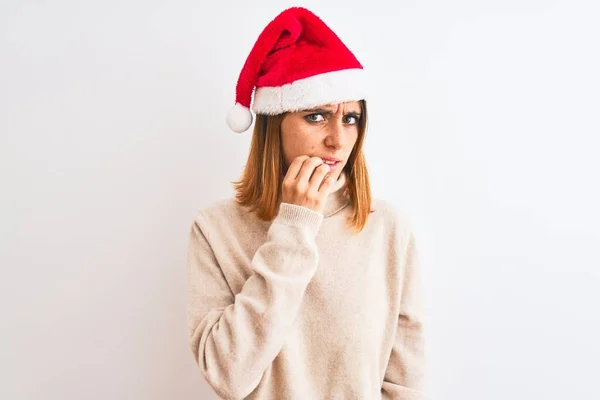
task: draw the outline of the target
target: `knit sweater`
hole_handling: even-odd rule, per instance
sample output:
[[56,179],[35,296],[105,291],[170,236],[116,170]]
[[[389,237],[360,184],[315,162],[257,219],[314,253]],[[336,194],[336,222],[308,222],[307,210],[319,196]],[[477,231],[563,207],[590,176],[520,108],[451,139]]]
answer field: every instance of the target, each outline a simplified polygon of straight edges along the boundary
[[188,250],[188,314],[190,346],[196,362],[205,380],[222,399],[296,400],[379,399],[424,400],[425,366],[423,331],[423,306],[418,255],[413,232],[406,214],[386,201],[375,199],[366,227],[358,235],[346,227],[346,221],[354,209],[345,189],[346,175],[342,174],[328,199],[323,214],[295,204],[280,203],[276,217],[271,221],[263,221],[232,198],[219,200],[198,210],[191,225]]

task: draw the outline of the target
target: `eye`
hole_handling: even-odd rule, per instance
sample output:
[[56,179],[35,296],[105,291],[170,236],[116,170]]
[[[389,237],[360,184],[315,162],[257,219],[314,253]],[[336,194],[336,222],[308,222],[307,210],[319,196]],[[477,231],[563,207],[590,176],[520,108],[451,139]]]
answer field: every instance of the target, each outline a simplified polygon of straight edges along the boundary
[[[307,116],[306,115],[306,119],[310,122],[320,122],[324,121],[324,118],[322,114],[317,113],[315,114],[311,114]],[[321,117],[320,121],[319,119],[312,118],[314,117]]]
[[353,125],[357,123],[358,122],[358,118],[356,116],[352,115],[348,115],[344,117],[345,119],[345,123],[348,123]]

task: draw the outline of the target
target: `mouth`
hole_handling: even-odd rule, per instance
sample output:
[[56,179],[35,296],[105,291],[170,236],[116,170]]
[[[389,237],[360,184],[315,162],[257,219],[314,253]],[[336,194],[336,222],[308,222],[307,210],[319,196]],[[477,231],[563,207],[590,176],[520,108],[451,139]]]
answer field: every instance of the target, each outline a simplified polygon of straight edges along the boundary
[[341,164],[341,160],[329,158],[322,158],[325,164],[329,165],[331,170],[333,170]]

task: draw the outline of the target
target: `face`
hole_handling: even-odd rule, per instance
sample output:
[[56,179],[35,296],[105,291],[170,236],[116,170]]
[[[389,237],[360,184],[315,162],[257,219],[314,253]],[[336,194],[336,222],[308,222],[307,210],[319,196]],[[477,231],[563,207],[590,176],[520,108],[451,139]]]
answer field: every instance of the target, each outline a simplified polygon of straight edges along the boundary
[[282,119],[281,130],[281,141],[286,170],[295,157],[303,155],[314,156],[327,160],[338,161],[331,168],[331,174],[337,179],[346,164],[358,137],[358,123],[361,116],[361,108],[358,100],[339,104],[319,106],[309,110],[289,113]]

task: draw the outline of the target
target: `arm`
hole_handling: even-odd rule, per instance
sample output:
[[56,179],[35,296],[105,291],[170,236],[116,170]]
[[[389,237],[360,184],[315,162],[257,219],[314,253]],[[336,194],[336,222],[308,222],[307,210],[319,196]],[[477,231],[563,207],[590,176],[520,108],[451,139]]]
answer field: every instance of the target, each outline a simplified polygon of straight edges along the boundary
[[389,400],[422,400],[426,399],[424,392],[425,374],[426,366],[424,350],[424,336],[422,323],[423,317],[423,302],[421,286],[419,259],[414,237],[411,232],[403,263],[404,273],[400,310],[396,335],[382,386],[382,399]]
[[315,240],[316,234],[322,220],[322,215],[304,207],[282,203],[278,215],[270,225],[266,242],[260,246],[252,259],[251,264],[254,274],[247,279],[239,293],[235,294],[230,289],[210,244],[210,233],[203,216],[200,212],[191,227],[187,262],[188,268],[188,315],[190,344],[195,360],[208,384],[224,399],[243,399],[258,386],[263,374],[282,348],[289,329],[294,321],[304,295],[305,289],[316,271],[318,260],[318,251]]

